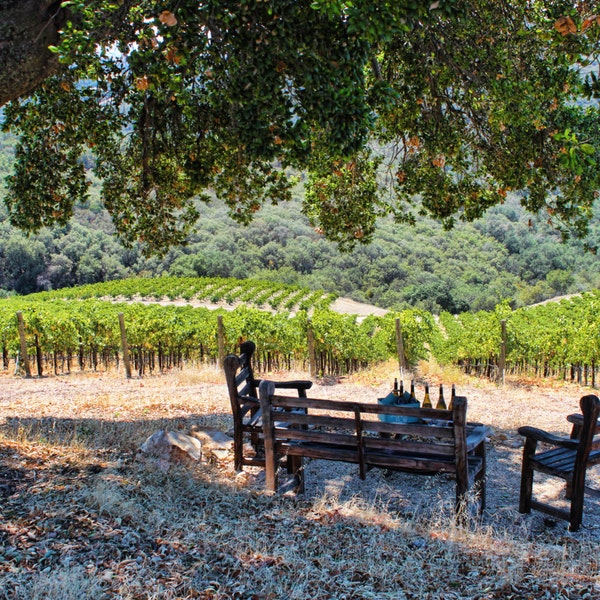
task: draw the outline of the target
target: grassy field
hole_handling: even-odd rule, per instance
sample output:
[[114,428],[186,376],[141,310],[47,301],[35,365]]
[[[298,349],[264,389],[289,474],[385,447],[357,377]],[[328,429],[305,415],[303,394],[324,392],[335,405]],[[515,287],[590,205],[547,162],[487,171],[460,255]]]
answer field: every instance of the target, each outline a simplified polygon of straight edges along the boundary
[[[533,381],[509,381],[503,388],[424,364],[417,374],[419,381],[457,383],[457,392],[469,398],[469,417],[493,426],[489,447],[488,510],[482,521],[459,529],[451,513],[453,485],[449,480],[370,471],[365,481],[359,479],[356,467],[315,461],[307,466],[307,493],[303,496],[265,494],[260,468],[234,473],[231,453],[219,458],[207,452],[201,463],[174,466],[167,471],[134,460],[145,438],[161,428],[189,433],[209,429],[227,432],[231,424],[224,380],[215,369],[182,371],[160,376],[127,380],[118,372],[23,380],[5,372],[0,375],[0,599],[245,599],[550,599],[599,598],[600,501],[587,498],[581,532],[569,534],[565,523],[517,512],[521,441],[515,429],[526,423],[567,434],[566,414],[576,411],[579,397],[590,389]],[[316,397],[374,399],[390,390],[393,364],[340,381],[320,381],[311,392]],[[559,497],[563,490],[550,481],[541,483],[542,494]],[[275,373],[272,378],[307,376]]]

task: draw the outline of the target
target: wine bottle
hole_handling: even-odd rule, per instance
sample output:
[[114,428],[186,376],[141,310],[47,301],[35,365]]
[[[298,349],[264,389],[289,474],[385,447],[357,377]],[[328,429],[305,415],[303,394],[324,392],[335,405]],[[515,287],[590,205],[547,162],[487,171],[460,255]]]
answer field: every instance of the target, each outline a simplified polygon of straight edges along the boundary
[[404,393],[404,391],[403,380],[400,380],[399,395],[400,396],[402,397]]
[[398,386],[398,379],[396,378],[395,377],[394,382],[393,392],[396,397],[399,397],[400,394]]
[[450,402],[448,408],[448,410],[452,410],[453,408],[454,400],[456,395],[455,384],[452,384],[451,393],[451,397]]
[[447,410],[447,406],[444,398],[443,391],[443,386],[441,383],[439,386],[439,395],[438,400],[436,405],[436,409],[443,410]]
[[424,399],[422,405],[423,408],[432,408],[432,403],[430,397],[429,390],[429,386],[426,382],[425,387],[425,394]]
[[410,403],[413,404],[419,404],[419,402],[417,399],[415,395],[415,391],[414,380],[411,380],[410,395]]

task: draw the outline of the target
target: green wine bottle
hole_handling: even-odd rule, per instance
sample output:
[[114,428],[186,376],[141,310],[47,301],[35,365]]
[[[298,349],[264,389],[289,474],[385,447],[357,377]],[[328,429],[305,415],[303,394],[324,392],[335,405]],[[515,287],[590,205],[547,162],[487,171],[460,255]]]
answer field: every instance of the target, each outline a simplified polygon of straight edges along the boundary
[[455,384],[452,384],[451,393],[451,397],[450,402],[448,408],[448,410],[452,410],[453,408],[454,400],[456,395]]
[[439,395],[438,400],[436,405],[436,409],[443,410],[447,410],[447,408],[443,393],[443,386],[441,383],[439,386]]
[[414,380],[411,380],[410,395],[410,403],[413,404],[419,404],[419,402],[416,397],[415,393],[415,389]]

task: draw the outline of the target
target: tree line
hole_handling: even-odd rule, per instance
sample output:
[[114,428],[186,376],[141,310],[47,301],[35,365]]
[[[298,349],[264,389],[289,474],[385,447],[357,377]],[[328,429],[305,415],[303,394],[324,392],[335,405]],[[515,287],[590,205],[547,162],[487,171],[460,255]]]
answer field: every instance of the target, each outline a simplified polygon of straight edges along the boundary
[[590,290],[600,286],[600,266],[595,255],[584,250],[584,243],[593,246],[600,245],[600,222],[596,214],[590,223],[590,233],[585,241],[570,240],[564,243],[542,218],[530,218],[519,205],[518,199],[509,197],[503,206],[493,208],[482,218],[471,224],[459,223],[450,232],[434,221],[424,219],[414,226],[381,219],[372,243],[344,253],[317,233],[302,213],[300,198],[278,206],[265,206],[250,225],[243,227],[229,220],[226,206],[216,200],[200,207],[204,216],[186,247],[172,247],[164,257],[145,258],[139,246],[125,248],[115,236],[110,218],[100,203],[93,199],[77,209],[73,221],[64,226],[53,226],[28,237],[8,223],[5,209],[0,205],[0,294],[25,294],[127,278],[164,276],[252,278],[322,291],[395,310],[416,307],[436,313],[487,310],[506,299],[512,307],[528,305],[556,296]]

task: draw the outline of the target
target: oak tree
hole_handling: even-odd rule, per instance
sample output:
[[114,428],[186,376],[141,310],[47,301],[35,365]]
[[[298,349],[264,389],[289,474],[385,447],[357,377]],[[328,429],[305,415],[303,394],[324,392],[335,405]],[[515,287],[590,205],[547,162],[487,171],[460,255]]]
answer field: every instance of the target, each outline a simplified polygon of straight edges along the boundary
[[[6,16],[0,46],[10,73],[0,76],[0,102],[12,99],[4,108],[4,128],[20,136],[6,201],[12,223],[28,231],[70,220],[75,203],[85,198],[88,184],[82,156],[92,154],[94,171],[102,181],[104,202],[124,242],[141,241],[148,252],[160,252],[184,240],[198,218],[198,200],[208,200],[213,193],[226,201],[234,218],[246,224],[263,203],[288,200],[299,175],[306,173],[305,211],[316,229],[345,247],[371,239],[378,216],[391,214],[401,222],[431,214],[450,227],[456,218],[472,220],[515,190],[530,211],[547,210],[549,220],[567,233],[585,231],[600,185],[597,168],[598,108],[591,100],[600,90],[595,72],[600,35],[600,15],[594,14],[592,2],[556,0],[168,0],[76,0],[64,2],[6,0],[0,4],[0,16]],[[5,25],[25,13],[27,30]],[[27,37],[36,44],[16,46]]]

